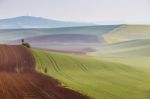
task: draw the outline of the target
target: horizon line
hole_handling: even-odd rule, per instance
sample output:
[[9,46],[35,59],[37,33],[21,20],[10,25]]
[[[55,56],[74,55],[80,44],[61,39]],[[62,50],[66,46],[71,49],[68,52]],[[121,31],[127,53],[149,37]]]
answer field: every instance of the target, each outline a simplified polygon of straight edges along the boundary
[[21,15],[19,16],[13,16],[4,18],[0,18],[0,20],[11,19],[21,17],[27,17],[40,18],[50,20],[58,21],[69,22],[84,23],[90,23],[94,25],[94,24],[97,25],[125,25],[123,24],[128,25],[128,24],[131,25],[150,25],[150,20],[148,21],[144,20],[146,21],[127,21],[113,20],[99,21],[94,22],[96,21],[89,22],[85,21],[80,21],[68,20],[58,19],[45,17],[39,16],[25,15]]

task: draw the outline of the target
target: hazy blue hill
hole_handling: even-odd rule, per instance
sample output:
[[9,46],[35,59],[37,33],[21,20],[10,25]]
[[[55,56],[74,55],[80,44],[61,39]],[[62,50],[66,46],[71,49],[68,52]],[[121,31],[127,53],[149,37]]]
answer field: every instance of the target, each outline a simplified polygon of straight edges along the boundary
[[54,20],[47,19],[38,17],[28,16],[22,16],[18,17],[5,19],[1,19],[0,22],[0,29],[5,29],[20,28],[53,28],[60,27],[64,27],[79,26],[90,25],[92,24],[85,23],[69,22]]
[[96,43],[100,42],[100,39],[95,35],[90,35],[86,34],[88,35],[84,34],[55,34],[51,35],[48,35],[38,36],[27,38],[25,40],[32,43],[40,43],[44,42],[42,43],[47,42],[61,42],[59,43],[65,42],[63,43],[67,42],[74,43],[72,42],[81,43]]
[[105,25],[103,26],[87,26],[73,27],[55,28],[50,28],[26,29],[6,29],[0,30],[0,42],[3,43],[11,43],[15,44],[19,42],[20,44],[20,39],[24,38],[25,40],[25,41],[29,42],[32,46],[33,47],[45,49],[59,50],[64,51],[73,51],[78,52],[93,51],[97,45],[103,44],[101,43],[104,42],[102,35],[109,32],[118,27],[120,26],[118,25],[111,25],[107,26]]
[[92,35],[96,35],[100,37],[98,38],[102,38],[100,36],[104,34],[105,33],[107,33],[120,26],[118,25],[112,25],[108,26],[104,25],[105,26],[101,25],[103,26],[88,26],[72,27],[56,28],[47,28],[31,29],[1,29],[0,32],[0,42],[10,41],[13,40],[17,40],[23,38],[33,37],[38,36],[48,35],[59,34],[81,34],[88,35],[86,34],[90,35],[88,34]]
[[107,33],[120,26],[121,25],[97,25],[93,26],[87,26],[73,27],[58,28],[48,29],[40,29],[37,31],[42,31],[54,33],[57,34],[55,33],[60,34],[90,34],[94,35],[92,34],[97,35],[101,35]]

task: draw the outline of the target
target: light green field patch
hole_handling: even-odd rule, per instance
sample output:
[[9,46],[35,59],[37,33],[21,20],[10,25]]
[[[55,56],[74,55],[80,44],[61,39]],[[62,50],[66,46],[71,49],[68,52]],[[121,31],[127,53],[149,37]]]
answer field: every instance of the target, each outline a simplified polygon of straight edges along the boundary
[[118,42],[131,40],[141,38],[146,38],[148,37],[149,39],[150,35],[150,31],[149,33],[150,29],[150,26],[148,25],[123,25],[115,29],[109,33],[103,35],[105,41],[110,42],[108,43],[113,43]]
[[120,63],[108,62],[109,60],[100,59],[96,59],[88,57],[84,57],[71,55],[68,55],[56,53],[37,50],[33,50],[37,64],[37,70],[40,72],[44,73],[46,67],[48,71],[44,74],[46,74],[51,76],[59,80],[63,85],[73,89],[82,93],[90,96],[94,98],[95,99],[146,99],[150,98],[149,94],[150,88],[150,72],[148,72],[148,69],[143,68],[136,66],[125,65]]

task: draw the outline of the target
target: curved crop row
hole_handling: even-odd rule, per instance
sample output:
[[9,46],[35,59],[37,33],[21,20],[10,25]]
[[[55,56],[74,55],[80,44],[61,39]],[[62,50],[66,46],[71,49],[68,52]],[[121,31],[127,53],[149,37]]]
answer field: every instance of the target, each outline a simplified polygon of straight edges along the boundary
[[[149,91],[150,87],[150,80],[149,78],[150,72],[146,72],[142,69],[137,67],[125,65],[122,64],[103,61],[98,60],[86,57],[76,56],[72,55],[68,55],[51,52],[46,51],[34,50],[33,52],[35,56],[37,63],[37,70],[53,77],[61,81],[64,86],[68,86],[68,87],[90,96],[94,98],[95,99],[147,99],[147,97],[149,97],[147,93]],[[43,68],[47,68],[48,71],[45,73]]]

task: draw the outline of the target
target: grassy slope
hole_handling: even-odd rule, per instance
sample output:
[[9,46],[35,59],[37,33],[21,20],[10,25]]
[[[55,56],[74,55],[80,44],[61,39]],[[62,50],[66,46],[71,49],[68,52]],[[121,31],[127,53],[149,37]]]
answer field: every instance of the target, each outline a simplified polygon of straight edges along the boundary
[[64,86],[67,86],[87,95],[94,97],[94,99],[145,99],[150,98],[149,92],[150,88],[150,72],[146,69],[141,67],[125,65],[122,64],[109,62],[95,59],[87,57],[83,57],[67,55],[55,53],[42,51],[38,50],[33,50],[37,63],[37,70],[44,73],[44,69],[47,67],[48,71],[47,75],[49,75],[61,81]]
[[117,42],[130,40],[140,38],[145,38],[150,37],[150,31],[149,33],[150,29],[150,26],[148,25],[123,25],[119,27],[110,32],[111,33],[105,34],[103,36],[104,38],[107,42],[112,43]]
[[136,39],[138,40],[133,40],[125,42],[116,43],[102,46],[98,48],[96,52],[90,53],[88,54],[94,57],[99,58],[102,60],[103,59],[108,61],[121,63],[129,65],[137,66],[143,68],[150,68],[149,63],[150,65],[150,39]]
[[97,47],[97,51],[93,53],[92,54],[96,56],[99,56],[103,54],[106,56],[109,55],[116,55],[114,56],[123,55],[130,55],[134,56],[132,55],[145,56],[150,56],[150,51],[149,53],[150,45],[150,39],[137,39],[135,40],[134,40],[123,42],[116,43],[103,45],[99,47]]

